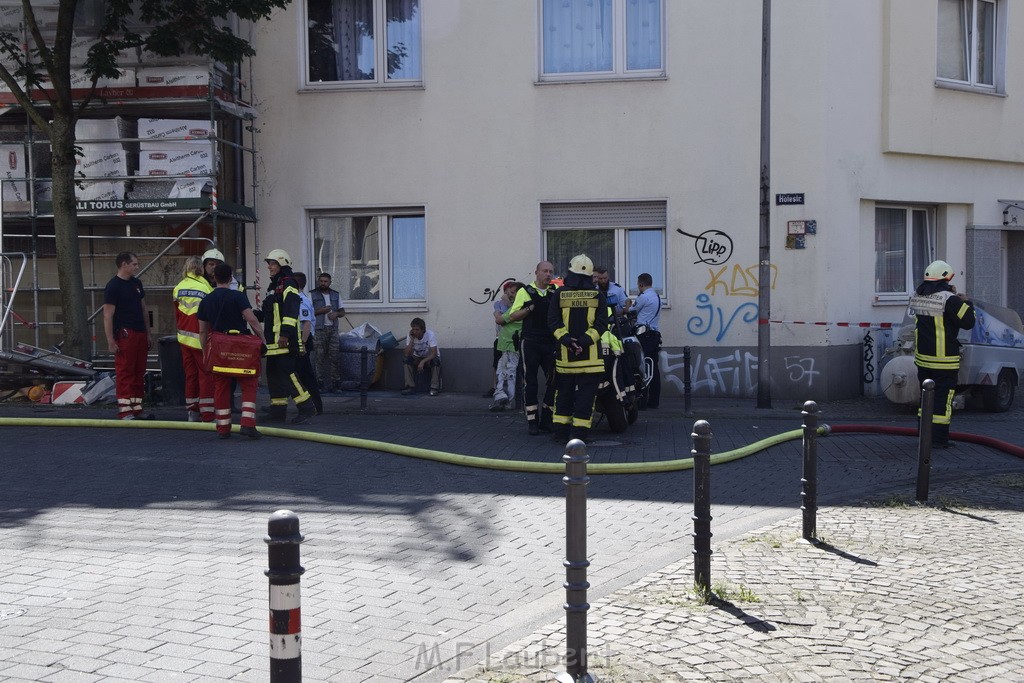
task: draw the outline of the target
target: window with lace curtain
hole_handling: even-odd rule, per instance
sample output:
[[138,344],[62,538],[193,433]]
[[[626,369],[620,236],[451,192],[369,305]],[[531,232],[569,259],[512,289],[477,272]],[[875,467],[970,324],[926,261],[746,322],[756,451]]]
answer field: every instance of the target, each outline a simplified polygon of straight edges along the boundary
[[416,85],[421,84],[421,0],[304,0],[305,18],[306,86],[323,85],[357,87]]
[[540,0],[540,37],[541,49],[540,80],[545,81],[588,80],[664,77],[664,0]]
[[924,270],[935,257],[935,236],[934,211],[926,207],[885,206],[875,208],[875,289],[877,302],[905,302],[923,277]]
[[405,210],[392,209],[347,211],[317,211],[311,215],[314,260],[316,273],[324,272],[332,275],[333,283],[348,307],[355,309],[370,307],[421,310],[426,301],[425,248],[425,216],[421,207]]
[[938,0],[937,61],[937,77],[940,84],[966,87],[1002,92],[1005,32],[1004,21],[1005,2],[1001,0]]

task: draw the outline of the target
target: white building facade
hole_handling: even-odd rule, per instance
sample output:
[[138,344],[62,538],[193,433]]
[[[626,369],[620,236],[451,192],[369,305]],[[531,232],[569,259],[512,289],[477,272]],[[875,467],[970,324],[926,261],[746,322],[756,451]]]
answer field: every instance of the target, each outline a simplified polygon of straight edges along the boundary
[[762,11],[756,0],[703,3],[686,0],[297,0],[257,30],[254,80],[261,149],[258,250],[288,249],[299,271],[331,273],[351,319],[403,337],[413,316],[423,318],[443,347],[446,389],[474,391],[491,386],[492,301],[506,278],[530,282],[538,260],[552,260],[559,274],[581,250],[611,270],[614,279],[635,293],[637,274],[649,272],[662,299],[662,384],[666,396],[683,391],[683,347],[691,347],[691,384],[696,395],[756,396],[759,320],[770,320],[772,396],[824,400],[877,392],[882,351],[927,263],[939,257],[956,267],[959,290],[993,303],[1024,309],[1024,239],[1024,10],[1010,0],[776,0],[771,5],[770,312],[758,312]]

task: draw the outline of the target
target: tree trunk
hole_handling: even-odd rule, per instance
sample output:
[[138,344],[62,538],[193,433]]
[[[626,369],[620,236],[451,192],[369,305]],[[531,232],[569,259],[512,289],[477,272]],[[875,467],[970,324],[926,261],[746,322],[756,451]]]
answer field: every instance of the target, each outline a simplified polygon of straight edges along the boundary
[[84,290],[78,235],[75,188],[75,172],[77,160],[74,151],[75,137],[73,116],[55,109],[51,126],[52,166],[52,192],[57,265],[62,303],[64,338],[62,352],[80,359],[92,360],[91,334],[88,322],[87,301]]

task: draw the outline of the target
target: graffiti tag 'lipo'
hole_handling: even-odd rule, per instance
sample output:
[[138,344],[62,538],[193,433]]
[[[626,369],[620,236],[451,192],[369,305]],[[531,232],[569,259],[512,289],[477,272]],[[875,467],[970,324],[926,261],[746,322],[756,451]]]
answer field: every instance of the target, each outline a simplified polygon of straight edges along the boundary
[[694,245],[698,261],[693,262],[714,265],[726,263],[732,255],[733,249],[732,239],[724,232],[717,230],[709,230],[695,236],[677,228],[677,232],[695,240]]

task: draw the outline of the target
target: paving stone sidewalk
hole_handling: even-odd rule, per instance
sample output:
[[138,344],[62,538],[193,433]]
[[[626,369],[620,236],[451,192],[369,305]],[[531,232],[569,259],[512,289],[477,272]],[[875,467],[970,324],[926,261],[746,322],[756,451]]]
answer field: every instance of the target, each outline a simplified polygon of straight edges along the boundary
[[[821,508],[817,520],[819,546],[802,542],[800,515],[712,547],[712,588],[719,598],[702,605],[694,594],[692,561],[688,558],[593,603],[588,616],[589,670],[600,682],[685,681],[1024,681],[1024,474],[985,475],[956,483],[933,486],[927,504],[914,503],[913,495],[869,500],[857,506]],[[564,669],[565,627],[563,618],[497,652],[465,652],[463,662],[479,662],[448,679],[453,683],[548,681]]]

